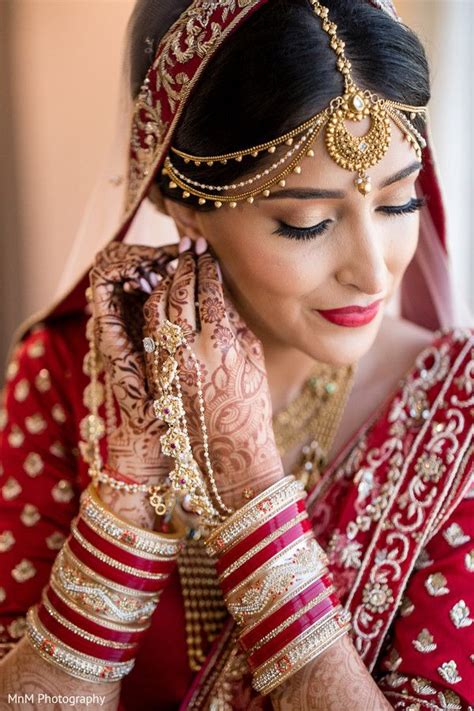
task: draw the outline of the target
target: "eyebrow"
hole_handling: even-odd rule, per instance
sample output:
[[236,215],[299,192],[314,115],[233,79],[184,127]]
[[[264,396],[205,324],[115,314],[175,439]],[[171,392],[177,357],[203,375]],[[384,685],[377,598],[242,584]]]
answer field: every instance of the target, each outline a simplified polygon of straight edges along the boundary
[[[308,188],[301,187],[299,188],[286,188],[275,192],[271,192],[267,198],[261,200],[266,201],[273,199],[289,198],[306,200],[319,199],[339,199],[346,196],[345,191],[335,190],[331,190]],[[383,181],[378,187],[381,189],[401,180],[422,167],[422,163],[417,160],[408,166],[398,171],[394,174]]]

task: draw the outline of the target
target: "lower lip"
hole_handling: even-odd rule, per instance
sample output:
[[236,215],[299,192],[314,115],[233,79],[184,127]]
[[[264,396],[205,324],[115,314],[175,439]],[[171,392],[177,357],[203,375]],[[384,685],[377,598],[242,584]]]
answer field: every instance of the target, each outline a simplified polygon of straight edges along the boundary
[[381,301],[375,303],[372,307],[363,311],[343,312],[335,310],[331,311],[332,310],[317,311],[321,316],[330,322],[340,326],[352,328],[364,326],[374,320],[378,313],[380,307]]

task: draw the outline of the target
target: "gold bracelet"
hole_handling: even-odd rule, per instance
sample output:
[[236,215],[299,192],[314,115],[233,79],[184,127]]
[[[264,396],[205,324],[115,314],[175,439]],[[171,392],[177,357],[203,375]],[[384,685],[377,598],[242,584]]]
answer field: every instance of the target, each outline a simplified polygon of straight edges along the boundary
[[325,569],[324,563],[321,559],[320,545],[312,537],[312,533],[308,532],[259,568],[229,593],[225,598],[229,611],[240,624],[247,624],[257,617],[260,619],[267,614],[267,607],[282,596],[295,588],[296,584],[309,580],[313,581],[322,575]]
[[[307,612],[313,607],[321,602],[335,592],[335,588],[331,585],[330,587],[326,588],[313,599],[308,602],[304,606],[288,617],[276,627],[260,639],[252,648],[248,650],[248,654],[252,654],[263,646]],[[258,621],[263,623],[263,618]]]
[[214,556],[223,554],[235,544],[272,518],[280,511],[290,504],[306,498],[306,493],[301,482],[297,481],[293,475],[288,475],[279,480],[248,502],[231,516],[226,521],[211,532],[205,542],[209,555]]
[[92,482],[81,494],[81,514],[88,520],[94,521],[101,529],[117,540],[141,551],[167,558],[173,558],[178,555],[182,547],[186,531],[184,524],[176,517],[173,523],[177,529],[175,533],[169,533],[157,532],[141,528],[121,518],[102,500]]
[[[134,600],[125,600],[119,599],[117,603],[110,592],[104,594],[107,600],[107,607],[102,599],[102,609],[98,609],[96,586],[93,590],[96,597],[92,610],[85,606],[84,593],[76,593],[81,595],[80,600],[82,605],[77,604],[75,598],[70,596],[75,592],[65,590],[55,574],[50,574],[49,585],[62,602],[73,610],[87,619],[108,629],[120,632],[142,632],[149,628],[151,616],[157,604],[146,603],[143,607],[137,608]],[[106,609],[110,609],[114,619],[99,614]],[[136,620],[149,618],[146,624],[135,624]],[[117,619],[122,620],[117,623]]]
[[288,601],[301,594],[317,580],[321,578],[329,572],[327,568],[324,568],[320,574],[319,572],[316,578],[312,577],[309,577],[298,583],[295,588],[291,588],[288,592],[279,598],[278,598],[266,608],[264,615],[252,621],[247,625],[241,628],[241,636],[246,635],[262,622],[285,605]]
[[249,560],[257,553],[273,541],[297,524],[307,518],[307,512],[303,511],[296,517],[288,521],[279,528],[261,540],[252,548],[247,551],[226,569],[223,574],[219,576],[219,581],[223,581]]
[[53,564],[53,572],[59,576],[61,584],[67,593],[74,591],[82,593],[81,585],[90,585],[90,581],[96,585],[98,591],[101,590],[105,593],[120,595],[126,600],[136,600],[143,603],[148,602],[157,604],[159,595],[155,592],[146,592],[114,583],[104,578],[86,565],[77,559],[75,555],[69,549],[66,541]]
[[259,693],[265,696],[304,666],[315,659],[346,634],[350,626],[350,614],[339,606],[323,624],[319,621],[302,633],[286,647],[256,671],[253,676],[252,686]]
[[124,662],[109,662],[81,653],[68,646],[46,630],[39,619],[37,613],[37,604],[29,608],[26,617],[26,624],[27,638],[43,659],[60,668],[68,674],[80,679],[96,682],[114,682],[120,680],[131,671],[135,663],[135,659]]
[[168,578],[168,573],[152,573],[147,571],[143,571],[132,566],[127,565],[116,560],[102,551],[98,549],[92,544],[84,538],[84,537],[78,530],[74,519],[71,525],[71,532],[73,537],[86,551],[111,567],[134,576],[148,580],[160,581]]
[[88,632],[77,626],[64,617],[55,609],[47,594],[47,590],[43,588],[42,597],[42,603],[49,615],[59,623],[76,634],[93,643],[110,648],[121,649],[130,649],[135,647],[135,643],[121,642],[105,639]]

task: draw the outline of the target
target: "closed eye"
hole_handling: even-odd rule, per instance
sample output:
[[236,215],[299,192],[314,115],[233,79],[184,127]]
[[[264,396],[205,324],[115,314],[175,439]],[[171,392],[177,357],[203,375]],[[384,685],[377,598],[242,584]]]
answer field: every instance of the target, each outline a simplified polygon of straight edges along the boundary
[[279,228],[273,232],[275,234],[279,234],[289,239],[308,240],[315,238],[325,232],[332,220],[328,219],[316,225],[308,228],[303,228],[289,225],[279,220]]
[[419,198],[412,198],[409,202],[404,205],[400,206],[386,206],[380,207],[375,211],[382,212],[385,214],[392,215],[409,214],[415,212],[423,207],[426,203],[426,197],[421,197]]
[[[305,241],[313,239],[321,235],[326,231],[333,220],[327,219],[316,225],[306,228],[290,225],[279,220],[279,227],[272,233],[281,235],[286,238]],[[403,215],[413,213],[421,209],[426,203],[426,199],[423,197],[419,198],[412,198],[409,202],[404,205],[388,206],[381,206],[375,211],[380,212],[390,216]]]

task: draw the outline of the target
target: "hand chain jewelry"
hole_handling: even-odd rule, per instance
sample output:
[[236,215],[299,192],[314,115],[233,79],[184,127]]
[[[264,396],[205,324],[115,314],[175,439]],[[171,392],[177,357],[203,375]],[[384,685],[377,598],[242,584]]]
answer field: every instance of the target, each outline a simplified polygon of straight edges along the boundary
[[[166,423],[170,428],[160,439],[163,453],[175,460],[175,469],[169,473],[169,484],[167,490],[156,490],[150,498],[151,503],[157,512],[169,511],[175,504],[177,496],[187,497],[189,508],[202,517],[204,523],[212,527],[221,522],[232,512],[223,502],[218,492],[209,455],[208,437],[204,414],[204,403],[201,372],[199,362],[189,345],[180,326],[169,321],[165,321],[158,334],[157,340],[147,337],[143,339],[144,348],[147,353],[153,354],[153,377],[157,392],[162,394],[155,400],[153,406],[156,417]],[[212,492],[217,502],[217,509],[207,491],[206,482],[193,456],[189,436],[179,374],[179,368],[175,354],[180,345],[189,352],[196,371],[199,407],[199,418],[203,438],[204,456]],[[168,354],[160,370],[159,361],[159,348]]]

